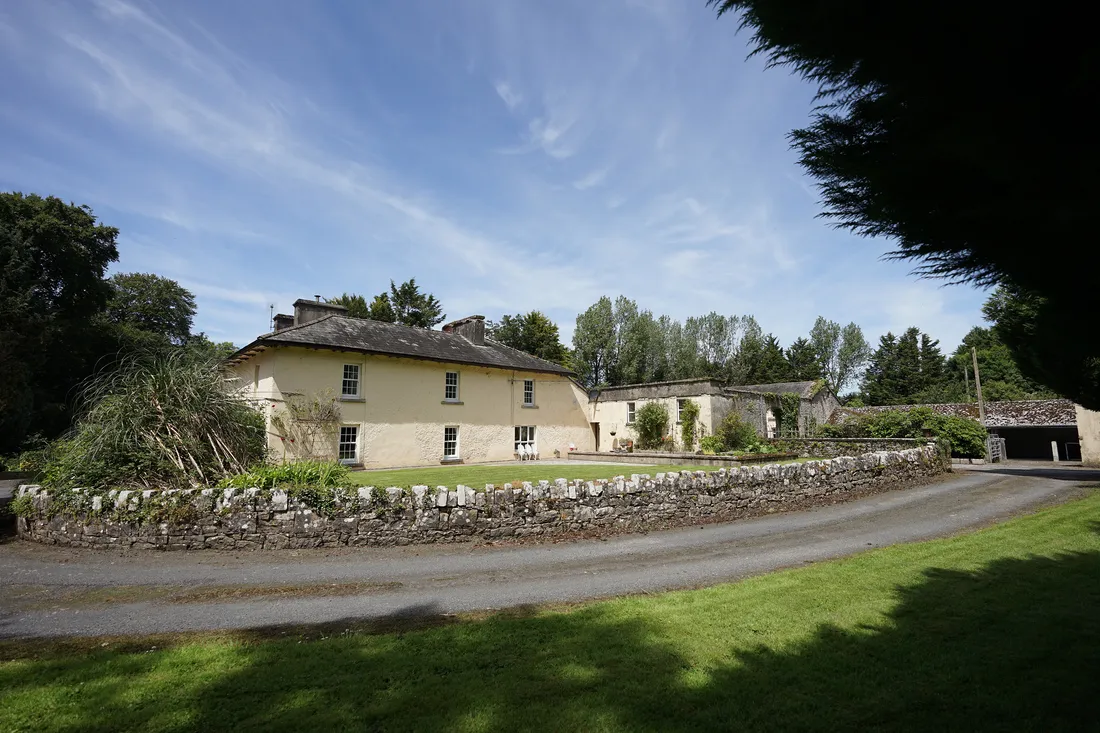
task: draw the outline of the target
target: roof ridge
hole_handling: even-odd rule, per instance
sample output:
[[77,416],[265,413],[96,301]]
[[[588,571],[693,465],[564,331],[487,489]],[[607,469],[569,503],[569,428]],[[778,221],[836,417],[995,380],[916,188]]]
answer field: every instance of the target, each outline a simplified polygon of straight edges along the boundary
[[441,330],[437,330],[433,328],[426,328],[394,322],[382,321],[376,319],[356,317],[347,315],[333,314],[325,318],[339,318],[352,321],[360,322],[365,321],[381,325],[385,327],[393,327],[411,330],[417,332],[426,332],[440,334],[448,333]]

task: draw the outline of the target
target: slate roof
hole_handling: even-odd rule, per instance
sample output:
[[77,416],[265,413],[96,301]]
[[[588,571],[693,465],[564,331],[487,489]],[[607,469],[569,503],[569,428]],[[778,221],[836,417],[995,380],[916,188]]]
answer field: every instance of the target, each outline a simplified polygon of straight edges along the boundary
[[385,355],[524,371],[572,375],[571,371],[563,366],[544,360],[487,338],[484,345],[477,345],[457,334],[336,315],[328,315],[304,324],[262,335],[229,358],[231,362],[244,361],[258,351],[275,346],[300,346]]
[[734,391],[781,394],[788,393],[797,393],[804,397],[808,398],[812,396],[814,387],[817,382],[811,381],[801,381],[797,382],[789,382],[753,385],[730,385],[726,387],[727,390]]
[[[1073,402],[1065,399],[988,402],[985,406],[987,427],[1057,427],[1076,426],[1076,415]],[[927,407],[940,414],[979,419],[978,403],[940,403],[940,404],[884,406],[849,408],[838,408],[829,419],[829,423],[840,423],[850,416],[870,414],[887,410],[906,410],[916,407]]]

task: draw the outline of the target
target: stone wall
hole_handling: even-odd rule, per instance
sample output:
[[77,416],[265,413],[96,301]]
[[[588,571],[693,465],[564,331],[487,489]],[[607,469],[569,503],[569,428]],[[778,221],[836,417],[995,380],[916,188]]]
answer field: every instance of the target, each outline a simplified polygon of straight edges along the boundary
[[856,456],[871,452],[892,451],[904,451],[924,445],[927,441],[922,439],[906,438],[783,438],[766,441],[783,452],[795,453],[801,457],[832,458],[843,456]]
[[139,549],[269,549],[375,545],[379,546],[486,539],[539,537],[652,529],[727,520],[835,502],[928,479],[949,470],[949,463],[933,443],[903,451],[887,451],[795,464],[774,464],[709,472],[682,472],[593,481],[565,481],[476,489],[465,487],[360,488],[339,493],[335,503],[273,490],[114,491],[99,495],[77,491],[54,496],[37,486],[21,487],[20,495],[31,509],[17,520],[21,537],[45,543],[84,547],[121,547]]

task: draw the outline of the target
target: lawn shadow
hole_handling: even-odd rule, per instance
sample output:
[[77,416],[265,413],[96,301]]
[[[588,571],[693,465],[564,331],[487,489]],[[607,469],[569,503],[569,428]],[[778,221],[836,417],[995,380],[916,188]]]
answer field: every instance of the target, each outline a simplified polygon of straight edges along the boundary
[[[898,589],[898,603],[882,624],[853,630],[824,626],[800,643],[784,648],[755,647],[732,635],[708,668],[698,668],[665,631],[670,618],[624,617],[622,607],[600,603],[563,614],[526,609],[455,624],[428,605],[405,609],[375,629],[396,633],[338,635],[311,641],[294,638],[237,646],[230,662],[213,663],[204,682],[177,694],[174,710],[152,698],[140,705],[127,692],[126,680],[155,673],[155,654],[133,654],[117,658],[100,674],[96,656],[42,660],[52,678],[81,665],[87,674],[114,677],[88,682],[60,730],[201,730],[205,731],[416,730],[561,731],[566,730],[705,731],[716,730],[1095,730],[1100,720],[1100,613],[1100,552],[998,560],[975,572],[928,569],[920,582]],[[722,608],[700,617],[724,629]],[[203,664],[201,654],[175,663]],[[105,684],[102,694],[91,695],[97,681]]]

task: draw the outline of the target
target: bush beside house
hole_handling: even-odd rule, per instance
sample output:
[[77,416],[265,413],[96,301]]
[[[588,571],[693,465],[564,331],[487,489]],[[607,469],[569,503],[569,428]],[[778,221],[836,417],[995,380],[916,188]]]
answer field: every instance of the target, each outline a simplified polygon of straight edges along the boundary
[[867,415],[852,417],[837,425],[825,425],[820,428],[821,437],[854,438],[921,438],[930,435],[949,446],[953,457],[979,458],[984,456],[987,431],[978,421],[968,418],[938,414],[928,407],[915,407],[908,410],[887,410]]

